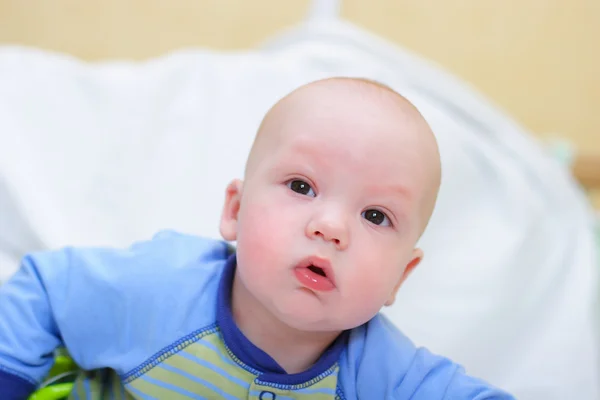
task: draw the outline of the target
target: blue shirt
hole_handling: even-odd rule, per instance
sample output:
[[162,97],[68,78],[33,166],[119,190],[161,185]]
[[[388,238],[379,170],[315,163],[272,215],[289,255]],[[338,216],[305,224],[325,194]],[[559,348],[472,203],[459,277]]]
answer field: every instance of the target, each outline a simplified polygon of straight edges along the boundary
[[149,241],[137,243],[127,249],[73,248],[27,255],[16,275],[0,288],[0,391],[3,400],[25,399],[51,369],[54,350],[59,346],[66,346],[74,360],[84,371],[76,381],[73,391],[81,398],[201,399],[205,398],[292,399],[409,399],[413,400],[512,399],[509,395],[465,374],[461,367],[448,360],[416,347],[382,315],[377,315],[367,323],[341,335],[309,370],[296,374],[287,374],[271,357],[251,343],[237,327],[232,318],[230,298],[236,257],[225,242],[164,231]]

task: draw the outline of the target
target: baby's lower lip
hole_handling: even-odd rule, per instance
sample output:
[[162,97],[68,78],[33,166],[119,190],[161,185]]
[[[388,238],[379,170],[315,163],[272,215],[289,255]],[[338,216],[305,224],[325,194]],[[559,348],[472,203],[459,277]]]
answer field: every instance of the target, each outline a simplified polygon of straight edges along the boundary
[[324,292],[333,290],[335,286],[331,280],[325,276],[323,276],[312,271],[307,267],[299,267],[294,269],[294,273],[298,281],[304,286],[311,290]]

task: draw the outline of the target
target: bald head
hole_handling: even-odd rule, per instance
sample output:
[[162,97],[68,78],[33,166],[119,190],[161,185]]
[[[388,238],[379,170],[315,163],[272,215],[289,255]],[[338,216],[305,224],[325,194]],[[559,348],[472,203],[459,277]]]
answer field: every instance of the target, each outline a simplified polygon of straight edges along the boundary
[[254,172],[269,155],[295,137],[315,135],[322,137],[327,136],[336,143],[336,149],[342,151],[347,147],[347,161],[358,165],[380,161],[378,154],[388,154],[394,156],[396,163],[387,168],[398,168],[394,173],[407,175],[407,181],[415,184],[414,200],[418,205],[420,232],[424,230],[434,209],[441,178],[440,159],[436,140],[428,124],[413,104],[392,89],[380,83],[360,78],[329,78],[301,86],[277,102],[266,114],[259,128],[246,165],[245,180],[251,180]]

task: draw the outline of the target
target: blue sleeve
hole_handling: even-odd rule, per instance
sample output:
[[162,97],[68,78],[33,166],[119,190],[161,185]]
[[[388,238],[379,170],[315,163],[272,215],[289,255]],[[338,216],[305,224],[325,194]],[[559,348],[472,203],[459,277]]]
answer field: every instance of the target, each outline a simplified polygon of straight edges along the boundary
[[479,379],[467,375],[462,367],[445,358],[434,355],[425,349],[418,349],[411,364],[401,380],[397,380],[395,391],[394,399],[431,400],[435,399],[446,400],[515,400],[512,396],[498,389]]
[[[24,259],[20,268],[13,277],[0,287],[0,379],[2,390],[8,393],[8,399],[24,399],[48,372],[53,362],[53,350],[62,344],[48,296],[48,290],[61,292],[64,290],[63,283],[46,277],[41,272],[34,257],[29,256]],[[53,267],[51,272],[59,276],[67,272],[68,266],[65,252],[48,254],[43,256]]]
[[25,377],[21,377],[19,373],[4,367],[0,367],[0,388],[2,388],[3,398],[9,400],[16,400],[27,399],[28,395],[36,388],[35,384]]
[[368,323],[352,332],[346,353],[342,356],[340,377],[346,398],[369,399],[379,398],[405,400],[515,400],[512,396],[478,379],[468,376],[460,366],[443,357],[437,356],[422,348],[418,348],[407,338],[388,320],[380,314]]
[[[54,350],[63,344],[77,364],[85,369],[101,368],[107,365],[118,365],[128,368],[144,359],[157,346],[179,334],[192,314],[186,305],[179,305],[182,298],[185,303],[202,302],[202,285],[215,284],[207,281],[205,270],[226,256],[227,247],[215,241],[183,236],[158,235],[151,241],[141,242],[128,249],[64,249],[57,251],[36,253],[26,256],[16,274],[0,287],[0,386],[3,400],[22,399],[33,390],[48,373],[54,361]],[[197,268],[199,264],[207,267]]]

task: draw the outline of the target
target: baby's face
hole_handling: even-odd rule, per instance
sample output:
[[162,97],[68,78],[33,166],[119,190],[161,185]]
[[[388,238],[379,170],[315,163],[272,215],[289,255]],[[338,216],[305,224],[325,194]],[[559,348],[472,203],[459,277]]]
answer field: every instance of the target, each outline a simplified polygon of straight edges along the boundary
[[249,292],[281,320],[291,326],[305,330],[342,330],[355,327],[371,319],[385,303],[391,303],[399,285],[421,258],[421,252],[413,249],[424,224],[422,205],[428,181],[427,151],[421,151],[423,134],[409,116],[403,114],[390,98],[357,94],[352,95],[326,87],[313,89],[321,93],[301,93],[276,110],[262,129],[241,191],[235,231],[238,259],[238,276]]

